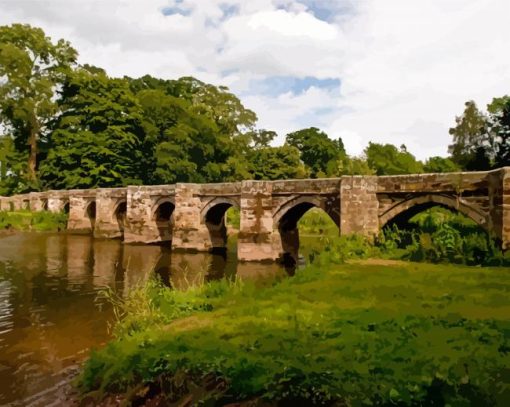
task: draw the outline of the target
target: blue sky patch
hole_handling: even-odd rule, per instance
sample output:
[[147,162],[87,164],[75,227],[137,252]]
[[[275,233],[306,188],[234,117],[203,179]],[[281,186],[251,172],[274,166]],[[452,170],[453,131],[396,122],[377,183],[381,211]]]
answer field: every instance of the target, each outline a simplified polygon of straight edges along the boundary
[[223,13],[223,17],[222,20],[225,20],[229,18],[238,14],[239,12],[239,6],[237,5],[232,5],[222,4],[219,6]]
[[191,13],[191,9],[187,9],[180,6],[179,7],[179,3],[181,3],[181,1],[176,1],[176,5],[172,6],[165,7],[161,9],[161,13],[166,16],[178,14],[185,16],[189,16]]
[[299,94],[312,87],[327,89],[332,89],[339,88],[341,84],[340,80],[336,78],[329,78],[321,79],[309,76],[303,78],[288,76],[272,76],[261,80],[251,81],[249,94],[262,94],[272,96],[276,96],[281,94],[290,92],[294,94]]
[[315,18],[329,23],[335,20],[336,16],[343,15],[352,14],[354,6],[350,1],[340,0],[298,0],[298,2],[308,7],[309,12],[313,14]]

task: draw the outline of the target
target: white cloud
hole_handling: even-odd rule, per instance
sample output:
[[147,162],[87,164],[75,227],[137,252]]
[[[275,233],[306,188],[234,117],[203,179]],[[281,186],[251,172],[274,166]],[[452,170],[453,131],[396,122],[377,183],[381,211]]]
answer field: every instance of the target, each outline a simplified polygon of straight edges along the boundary
[[[508,0],[430,0],[423,2],[409,0],[363,1],[232,0],[153,0],[149,1],[129,0],[0,0],[0,24],[25,22],[40,26],[52,37],[69,39],[80,54],[80,62],[102,66],[112,75],[140,76],[146,73],[165,78],[191,75],[216,84],[225,84],[240,95],[247,106],[258,112],[261,127],[276,129],[281,135],[306,125],[321,127],[334,138],[341,136],[350,153],[360,153],[369,141],[403,143],[420,158],[445,153],[450,140],[448,130],[468,99],[474,99],[483,107],[492,97],[510,93],[510,55],[507,51],[506,28],[510,7]],[[341,90],[312,88],[298,94],[290,93],[273,96],[251,93],[250,82],[272,76],[331,78],[341,79]],[[182,12],[165,16],[161,11],[165,9]],[[337,14],[340,9],[349,13]]]

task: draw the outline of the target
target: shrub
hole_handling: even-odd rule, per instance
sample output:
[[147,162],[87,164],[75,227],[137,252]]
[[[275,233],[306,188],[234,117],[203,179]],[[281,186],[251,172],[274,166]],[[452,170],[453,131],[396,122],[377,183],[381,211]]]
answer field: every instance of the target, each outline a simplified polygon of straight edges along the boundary
[[12,229],[24,231],[28,230],[41,231],[55,231],[64,230],[66,227],[68,214],[62,213],[54,213],[46,211],[32,212],[25,210],[18,211],[0,211],[0,229]]

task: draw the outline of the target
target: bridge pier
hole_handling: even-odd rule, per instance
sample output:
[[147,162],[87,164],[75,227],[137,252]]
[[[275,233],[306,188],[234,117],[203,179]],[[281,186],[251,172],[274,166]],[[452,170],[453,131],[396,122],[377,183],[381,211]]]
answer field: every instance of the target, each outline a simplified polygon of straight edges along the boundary
[[510,168],[506,167],[501,170],[500,176],[501,178],[502,191],[501,204],[501,233],[502,247],[504,251],[510,249]]
[[243,181],[241,185],[240,216],[240,229],[238,237],[238,259],[241,261],[273,261],[278,259],[281,249],[281,240],[279,234],[274,232],[274,226],[272,210],[273,206],[272,193],[272,183],[267,181]]
[[377,190],[378,182],[376,176],[343,176],[340,182],[340,235],[347,235],[355,233],[368,237],[373,237],[377,235],[379,231],[379,220],[378,216],[379,202],[377,196]]
[[174,205],[172,195],[174,186],[135,186],[127,188],[127,208],[124,232],[124,241],[127,243],[152,243],[170,241],[172,240],[173,210]]
[[99,238],[119,238],[123,236],[126,210],[126,201],[122,197],[122,193],[120,194],[114,189],[98,189],[96,193],[96,213],[94,229],[94,237]]
[[70,205],[69,212],[69,217],[67,227],[70,232],[82,234],[92,233],[95,227],[96,213],[95,192],[94,195],[85,196],[76,192],[70,194],[69,201]]
[[30,192],[32,193],[29,193],[30,206],[30,210],[36,212],[43,211],[47,202],[45,198],[45,197],[44,193]]
[[200,192],[200,185],[196,184],[176,184],[175,193],[175,202],[174,223],[172,245],[173,249],[178,249],[200,251],[209,251],[213,246],[209,231],[201,215],[202,209],[202,202],[199,196]]
[[66,206],[69,202],[68,195],[68,191],[47,191],[47,210],[54,213],[63,212]]
[[504,167],[497,171],[490,173],[488,190],[489,200],[489,209],[488,230],[493,236],[501,241],[502,249],[506,250],[510,249],[510,167]]

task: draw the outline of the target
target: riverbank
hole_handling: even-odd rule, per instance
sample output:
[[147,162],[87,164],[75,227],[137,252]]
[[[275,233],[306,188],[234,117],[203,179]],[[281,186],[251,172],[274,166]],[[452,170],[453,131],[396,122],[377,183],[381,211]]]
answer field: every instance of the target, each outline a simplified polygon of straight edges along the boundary
[[0,230],[33,231],[57,232],[66,229],[67,221],[67,214],[63,213],[56,213],[45,211],[32,212],[28,210],[21,210],[19,211],[0,211]]
[[90,356],[79,379],[79,386],[89,399],[98,402],[105,397],[119,397],[139,405],[168,405],[172,403],[194,403],[206,399],[213,405],[249,401],[256,405],[369,405],[373,404],[420,405],[507,405],[510,400],[510,268],[483,268],[398,262],[341,264],[329,255],[321,254],[311,266],[299,271],[295,277],[282,280],[262,289],[249,282],[214,282],[185,291],[171,291],[154,282],[130,293],[125,301],[113,298],[120,319],[114,330],[116,339]]

